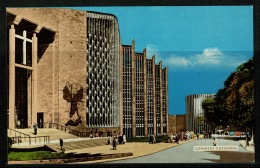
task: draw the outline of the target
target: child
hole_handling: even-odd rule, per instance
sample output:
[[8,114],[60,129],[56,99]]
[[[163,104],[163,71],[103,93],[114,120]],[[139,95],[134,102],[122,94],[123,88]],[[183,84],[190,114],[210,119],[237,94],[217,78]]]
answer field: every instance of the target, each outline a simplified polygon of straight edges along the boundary
[[216,142],[214,137],[213,142],[213,146],[216,146]]

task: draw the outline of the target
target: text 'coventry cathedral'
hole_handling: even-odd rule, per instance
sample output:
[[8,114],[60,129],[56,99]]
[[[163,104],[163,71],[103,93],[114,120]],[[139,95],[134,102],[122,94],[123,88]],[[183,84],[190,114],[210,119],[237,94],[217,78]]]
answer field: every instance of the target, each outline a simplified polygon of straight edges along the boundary
[[109,131],[124,134],[128,137],[141,137],[153,134],[168,134],[168,67],[162,68],[162,62],[155,64],[155,56],[150,59],[146,59],[146,49],[141,53],[135,53],[135,44],[134,39],[130,45],[122,45],[120,41],[120,33],[117,17],[110,14],[63,9],[31,8],[7,8],[8,43],[8,101],[9,105],[8,114],[8,128],[15,128],[18,120],[23,128],[31,128],[34,123],[41,123],[42,127],[48,128],[50,123],[71,127],[77,130],[86,131],[97,129],[104,132]]

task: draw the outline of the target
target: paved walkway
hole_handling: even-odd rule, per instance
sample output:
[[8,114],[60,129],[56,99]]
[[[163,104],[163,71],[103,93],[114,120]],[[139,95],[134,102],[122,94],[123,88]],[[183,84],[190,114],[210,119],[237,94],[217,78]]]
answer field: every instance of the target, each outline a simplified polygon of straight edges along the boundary
[[85,162],[80,163],[80,162],[75,163],[77,164],[96,163],[98,163],[110,161],[114,161],[118,160],[134,158],[144,156],[161,151],[177,146],[194,141],[194,139],[186,141],[180,141],[180,143],[179,144],[173,143],[167,143],[161,142],[163,143],[150,144],[147,142],[134,142],[123,144],[117,145],[117,149],[115,150],[113,150],[111,145],[97,147],[71,151],[68,152],[86,153],[97,154],[103,153],[101,154],[107,154],[124,153],[129,152],[133,153],[133,156],[122,158],[118,158],[101,160]]
[[239,140],[239,142],[244,149],[251,152],[255,152],[255,144],[254,146],[253,141],[249,141],[249,146],[246,147],[246,141],[244,140]]
[[[127,158],[133,158],[148,155],[152,153],[155,153],[173,147],[187,143],[188,143],[194,140],[188,140],[190,141],[185,141],[178,143],[180,144],[172,143],[162,143],[150,144],[147,142],[134,142],[123,144],[117,145],[117,149],[113,151],[112,145],[106,145],[79,149],[71,150],[67,150],[64,152],[67,153],[76,153],[80,154],[81,153],[91,153],[92,155],[99,154],[108,154],[125,153],[132,152],[134,156],[126,157]],[[112,161],[124,159],[125,158],[116,158],[112,159],[108,159],[92,161],[85,162],[79,163],[81,162],[72,163],[75,164],[80,164],[97,163],[109,161]],[[9,161],[8,164],[41,164],[41,162],[39,161]],[[65,149],[66,149],[66,145],[65,147],[64,145]],[[69,141],[69,140],[70,139],[66,140]]]
[[[172,143],[162,143],[150,144],[146,142],[140,142],[138,143],[134,142],[123,144],[117,145],[117,149],[115,150],[112,149],[112,145],[106,145],[93,147],[76,149],[72,150],[67,150],[64,152],[67,153],[79,153],[104,154],[110,154],[123,153],[132,152],[134,156],[126,157],[128,158],[126,159],[133,158],[134,158],[148,155],[154,153],[160,152],[161,151],[193,141],[197,141],[196,139],[192,139],[192,140],[180,142],[180,144]],[[121,160],[126,158],[116,158],[114,159],[98,160],[94,161],[82,162],[83,163],[77,162],[76,164],[98,163],[103,162]],[[94,140],[96,139],[86,138],[71,138],[67,139],[64,139],[64,142],[68,142],[79,141],[79,143],[84,143],[84,141],[89,140]],[[8,163],[10,164],[42,164],[38,161],[29,161],[25,162],[13,161]],[[249,151],[254,151],[254,146],[250,143],[249,147],[245,149]],[[28,147],[28,144],[20,144],[20,148]],[[59,140],[51,140],[50,143],[59,143]],[[242,147],[244,142],[246,141],[243,140],[239,141],[241,144]],[[65,149],[66,149],[66,145],[65,147],[64,145]],[[202,136],[199,137],[202,138]]]
[[252,163],[254,160],[254,153],[247,151],[241,146],[240,146],[238,141],[229,140],[223,139],[218,139],[217,146],[237,146],[239,150],[235,151],[194,151],[194,146],[212,146],[213,139],[206,139],[202,138],[204,139],[195,140],[191,142],[171,148],[152,154],[131,159],[127,158],[122,160],[107,162],[112,164],[119,163],[154,163],[152,164],[161,163],[232,163],[239,163],[237,162]]

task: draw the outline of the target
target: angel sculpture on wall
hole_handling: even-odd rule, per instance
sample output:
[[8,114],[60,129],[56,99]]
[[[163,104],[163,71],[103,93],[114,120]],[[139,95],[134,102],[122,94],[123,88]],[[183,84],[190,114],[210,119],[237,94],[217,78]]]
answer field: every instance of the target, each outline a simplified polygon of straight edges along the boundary
[[[77,104],[78,102],[82,102],[83,96],[83,90],[82,86],[81,88],[77,93],[72,95],[72,85],[71,88],[71,92],[67,86],[65,86],[63,90],[63,96],[64,100],[65,100],[70,103],[71,103],[70,111],[69,115],[70,113],[70,118],[66,124],[64,125],[66,126],[70,125],[72,126],[76,126],[80,124],[81,122],[81,118],[79,114],[78,113],[78,109]],[[77,116],[77,118],[74,122],[72,119],[72,118],[76,112]]]

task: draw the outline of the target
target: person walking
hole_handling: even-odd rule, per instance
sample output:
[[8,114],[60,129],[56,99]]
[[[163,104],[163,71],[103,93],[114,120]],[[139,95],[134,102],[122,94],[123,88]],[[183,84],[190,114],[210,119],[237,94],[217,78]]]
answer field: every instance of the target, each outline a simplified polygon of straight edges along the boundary
[[116,137],[114,137],[113,142],[113,149],[116,150],[116,145],[117,141],[116,143]]
[[41,118],[40,120],[40,124],[39,128],[43,128],[43,124]]
[[22,118],[21,123],[21,128],[24,128],[24,123]]
[[179,143],[180,137],[179,133],[178,135],[176,135],[175,141],[178,145]]
[[21,125],[20,120],[18,120],[17,123],[17,127],[19,130],[20,127],[20,123]]
[[171,144],[173,141],[173,134],[171,132],[170,139]]
[[90,137],[93,138],[93,128],[91,128],[91,130]]
[[38,127],[37,123],[34,123],[33,127],[34,131],[34,134],[37,135],[37,131]]
[[107,143],[107,145],[110,145],[111,143],[111,136],[109,136]]
[[156,142],[156,139],[154,134],[153,136],[153,144],[157,143]]
[[60,139],[60,148],[62,151],[63,147],[63,141],[64,140]]
[[127,143],[126,142],[126,135],[123,135],[123,144]]
[[209,136],[210,140],[212,136],[212,132],[210,131],[209,131]]
[[149,137],[149,144],[153,144],[153,136],[151,134]]
[[216,146],[216,141],[214,137],[213,140],[213,146]]

